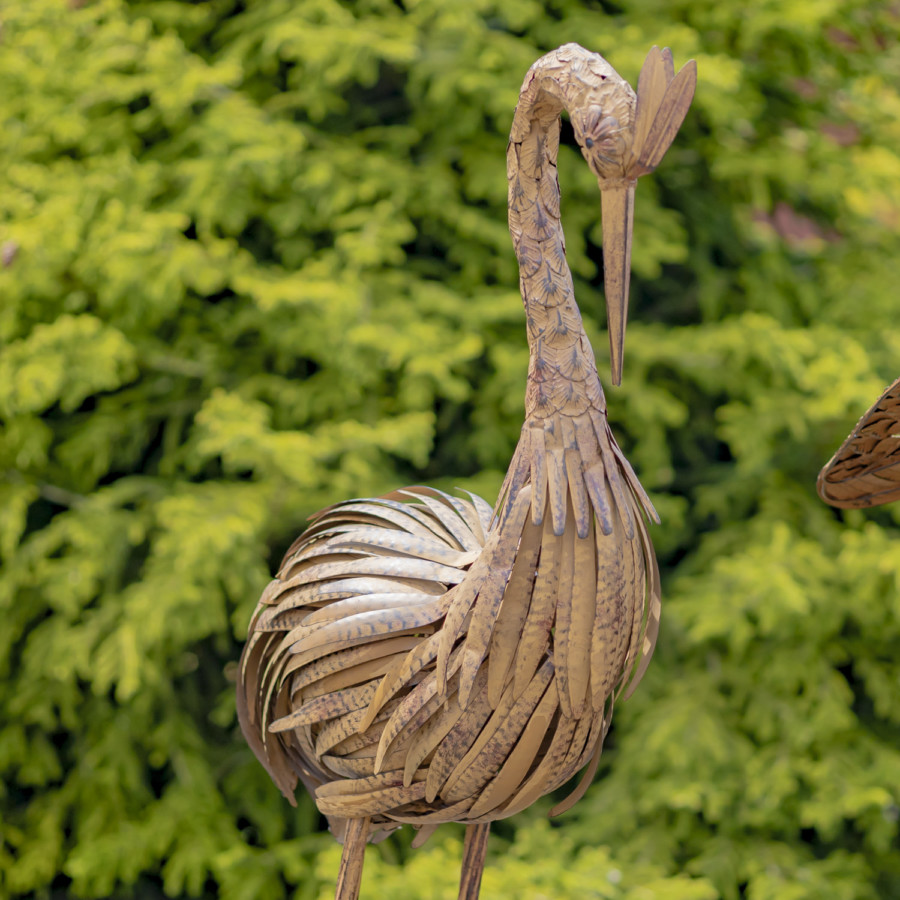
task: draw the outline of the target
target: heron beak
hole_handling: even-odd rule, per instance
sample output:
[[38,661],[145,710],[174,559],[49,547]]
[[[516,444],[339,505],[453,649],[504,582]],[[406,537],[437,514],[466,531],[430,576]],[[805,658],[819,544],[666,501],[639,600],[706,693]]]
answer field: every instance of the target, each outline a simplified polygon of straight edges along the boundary
[[630,279],[635,183],[601,189],[602,246],[603,252],[605,293],[611,358],[612,383],[617,386],[621,384]]

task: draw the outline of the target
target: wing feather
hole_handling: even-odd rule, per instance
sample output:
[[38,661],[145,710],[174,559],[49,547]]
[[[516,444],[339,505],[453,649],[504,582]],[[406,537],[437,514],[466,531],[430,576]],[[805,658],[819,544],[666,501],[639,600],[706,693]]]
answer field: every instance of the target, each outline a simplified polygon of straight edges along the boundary
[[521,633],[521,639],[516,655],[514,679],[515,693],[520,694],[527,687],[547,650],[557,599],[560,565],[561,538],[554,534],[551,519],[545,517],[537,573],[529,607]]
[[577,536],[574,528],[570,524],[565,529],[561,537],[559,577],[555,608],[555,626],[553,634],[553,654],[559,691],[559,701],[562,714],[567,717],[573,716],[569,683],[570,665],[569,653],[574,580],[575,574],[575,543]]
[[441,794],[450,802],[456,802],[469,796],[475,796],[499,771],[534,711],[553,677],[554,668],[551,660],[547,659],[535,675],[528,687],[507,711],[502,701],[466,755],[457,765],[444,786]]
[[528,521],[524,527],[515,562],[493,630],[489,655],[488,697],[492,707],[496,707],[519,649],[522,629],[527,616],[536,576],[536,568],[541,548],[542,528]]
[[546,506],[547,480],[547,464],[543,424],[536,424],[529,428],[531,448],[532,513],[532,520],[535,525],[541,525]]
[[500,806],[510,798],[523,781],[534,764],[551,724],[552,719],[558,705],[558,691],[551,685],[544,693],[538,705],[530,717],[521,736],[498,773],[482,791],[468,813],[469,817],[480,816]]
[[477,673],[486,654],[498,613],[516,557],[521,534],[530,506],[530,487],[525,487],[515,499],[515,508],[509,518],[507,526],[497,545],[492,564],[473,607],[465,643],[460,680],[460,704],[466,705]]

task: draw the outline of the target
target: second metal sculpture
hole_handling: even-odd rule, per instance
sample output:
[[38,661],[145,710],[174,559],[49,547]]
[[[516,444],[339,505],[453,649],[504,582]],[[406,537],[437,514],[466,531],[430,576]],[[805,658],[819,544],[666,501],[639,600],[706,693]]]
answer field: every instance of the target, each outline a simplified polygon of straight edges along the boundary
[[565,255],[556,164],[561,110],[568,111],[581,152],[600,182],[605,286],[614,384],[621,380],[636,179],[656,168],[684,119],[696,85],[693,61],[675,75],[670,51],[651,50],[640,76],[637,96],[601,56],[569,43],[535,62],[524,80],[508,145],[509,223],[519,264],[530,351],[524,427],[495,508],[476,497],[461,500],[421,486],[373,499],[349,501],[322,511],[287,553],[279,572],[260,599],[240,665],[238,708],[242,730],[259,759],[291,802],[298,777],[305,783],[344,848],[337,890],[339,900],[357,897],[365,842],[406,822],[419,829],[417,844],[442,822],[467,823],[460,897],[477,897],[490,821],[513,815],[588,767],[579,785],[557,812],[579,799],[593,777],[617,698],[639,682],[655,645],[660,609],[658,570],[645,521],[656,514],[608,427],[605,399],[575,299]]
[[819,474],[817,487],[820,495],[830,505],[845,508],[863,508],[876,506],[900,499],[900,378],[890,385],[860,420],[854,430]]

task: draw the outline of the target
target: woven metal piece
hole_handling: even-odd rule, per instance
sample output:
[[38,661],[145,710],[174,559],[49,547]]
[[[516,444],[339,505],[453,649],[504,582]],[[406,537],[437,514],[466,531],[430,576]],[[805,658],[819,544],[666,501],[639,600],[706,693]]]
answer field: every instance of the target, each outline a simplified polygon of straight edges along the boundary
[[659,576],[646,522],[657,515],[610,431],[592,348],[583,329],[565,256],[556,165],[560,112],[568,110],[578,142],[601,187],[607,305],[615,383],[621,375],[635,181],[658,164],[678,130],[693,96],[697,68],[691,62],[676,76],[669,51],[651,50],[636,94],[601,57],[570,43],[537,61],[524,79],[507,153],[510,228],[517,257],[531,353],[522,433],[495,507],[474,496],[458,498],[424,487],[339,504],[319,513],[288,553],[256,609],[239,669],[238,708],[242,730],[254,751],[291,803],[299,777],[346,847],[337,896],[357,896],[362,842],[407,822],[420,829],[417,844],[442,822],[467,822],[466,866],[462,896],[476,897],[488,822],[522,810],[587,767],[580,784],[557,812],[576,802],[592,779],[617,698],[637,685],[654,649],[660,614]]
[[876,506],[900,499],[900,378],[891,385],[862,417],[854,430],[819,474],[817,485],[820,496],[831,505],[844,508],[863,508]]

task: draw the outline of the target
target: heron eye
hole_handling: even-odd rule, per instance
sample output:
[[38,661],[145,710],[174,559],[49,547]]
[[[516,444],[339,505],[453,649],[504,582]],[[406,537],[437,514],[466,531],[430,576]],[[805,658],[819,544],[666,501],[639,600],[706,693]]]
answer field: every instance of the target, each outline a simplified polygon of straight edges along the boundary
[[593,148],[594,144],[593,140],[589,137],[585,139],[585,146],[589,149]]

